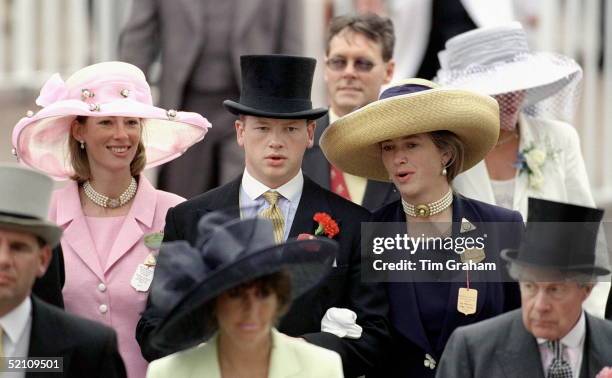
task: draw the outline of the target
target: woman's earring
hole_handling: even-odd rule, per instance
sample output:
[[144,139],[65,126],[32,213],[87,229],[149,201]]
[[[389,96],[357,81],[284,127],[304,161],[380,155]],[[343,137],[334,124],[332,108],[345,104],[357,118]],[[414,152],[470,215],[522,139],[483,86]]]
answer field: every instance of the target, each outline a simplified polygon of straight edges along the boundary
[[447,175],[447,171],[446,167],[444,167],[441,172],[442,177],[443,176],[446,176]]
[[80,141],[80,149],[85,149],[85,143],[84,141]]

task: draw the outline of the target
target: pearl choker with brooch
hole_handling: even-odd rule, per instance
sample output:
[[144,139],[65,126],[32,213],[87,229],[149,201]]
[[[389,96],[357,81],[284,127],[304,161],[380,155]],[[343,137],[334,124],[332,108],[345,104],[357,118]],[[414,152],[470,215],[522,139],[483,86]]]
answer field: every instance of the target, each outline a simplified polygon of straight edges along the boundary
[[414,205],[407,203],[402,197],[402,205],[405,213],[410,216],[415,217],[428,217],[439,213],[445,210],[452,204],[453,200],[453,193],[450,189],[447,194],[440,199],[434,202],[428,204],[424,204]]
[[89,181],[86,181],[83,185],[83,189],[85,194],[92,202],[101,207],[106,208],[116,208],[120,207],[124,205],[128,202],[135,196],[137,189],[138,185],[136,179],[132,176],[130,184],[126,190],[117,198],[109,198],[109,197],[99,193],[92,187]]

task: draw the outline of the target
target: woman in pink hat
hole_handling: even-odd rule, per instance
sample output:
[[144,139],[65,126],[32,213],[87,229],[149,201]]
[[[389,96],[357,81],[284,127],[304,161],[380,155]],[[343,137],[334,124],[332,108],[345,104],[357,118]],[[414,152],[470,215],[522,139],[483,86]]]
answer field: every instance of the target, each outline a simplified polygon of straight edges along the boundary
[[147,367],[134,336],[139,315],[144,309],[156,262],[156,254],[162,239],[167,209],[185,200],[179,196],[155,189],[141,173],[143,169],[162,164],[177,157],[193,144],[203,139],[211,124],[199,114],[158,108],[152,105],[151,91],[143,73],[135,66],[120,62],[106,62],[86,67],[76,72],[65,83],[56,73],[44,85],[36,103],[43,107],[36,115],[30,112],[14,127],[12,140],[16,155],[21,162],[59,179],[72,179],[69,183],[54,193],[49,214],[50,220],[61,226],[64,231],[61,244],[65,262],[66,280],[63,290],[65,307],[67,311],[107,324],[117,330],[120,350],[130,377],[144,377]]

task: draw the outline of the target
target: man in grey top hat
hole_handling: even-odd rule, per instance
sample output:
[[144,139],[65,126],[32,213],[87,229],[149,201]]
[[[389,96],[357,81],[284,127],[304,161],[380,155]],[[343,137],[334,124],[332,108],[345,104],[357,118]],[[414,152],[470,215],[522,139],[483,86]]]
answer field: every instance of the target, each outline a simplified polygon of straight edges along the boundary
[[527,231],[518,250],[504,250],[501,255],[510,263],[510,274],[520,282],[522,308],[479,323],[456,329],[448,341],[437,370],[437,377],[531,377],[564,378],[593,377],[612,361],[612,323],[592,316],[582,310],[582,304],[591,292],[594,277],[609,274],[609,269],[595,265],[595,248],[598,228],[603,215],[602,210],[530,198]]
[[[5,361],[4,368],[10,369],[24,359],[39,357],[46,359],[58,358],[57,363],[52,363],[49,372],[62,372],[62,377],[126,377],[124,366],[118,351],[115,332],[103,325],[68,314],[54,306],[47,304],[30,293],[36,278],[44,275],[50,262],[53,248],[59,243],[62,232],[59,227],[46,220],[53,183],[49,177],[31,170],[12,165],[0,166],[0,220],[0,357],[11,358]],[[19,377],[32,377],[30,371],[12,370]]]

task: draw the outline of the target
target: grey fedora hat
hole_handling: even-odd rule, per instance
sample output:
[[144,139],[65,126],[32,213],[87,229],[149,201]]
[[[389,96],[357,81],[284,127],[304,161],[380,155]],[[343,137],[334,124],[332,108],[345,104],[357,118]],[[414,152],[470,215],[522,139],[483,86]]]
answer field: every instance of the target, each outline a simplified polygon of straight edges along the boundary
[[47,220],[47,216],[53,185],[53,180],[44,174],[13,164],[0,164],[0,201],[0,229],[5,229],[30,233],[41,238],[51,247],[55,247],[59,242],[62,232],[61,228]]

